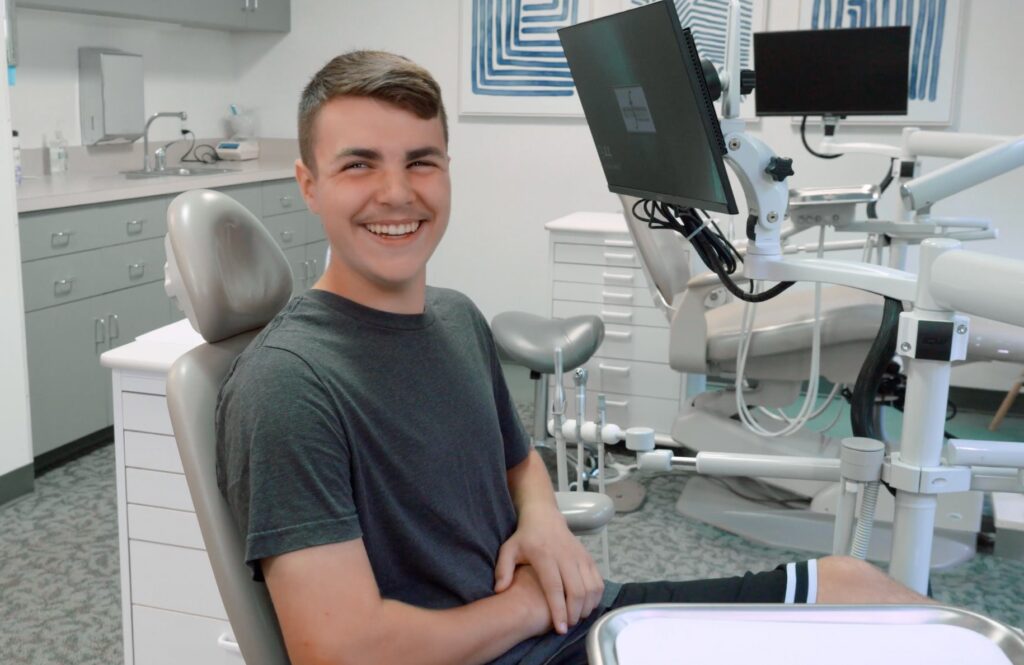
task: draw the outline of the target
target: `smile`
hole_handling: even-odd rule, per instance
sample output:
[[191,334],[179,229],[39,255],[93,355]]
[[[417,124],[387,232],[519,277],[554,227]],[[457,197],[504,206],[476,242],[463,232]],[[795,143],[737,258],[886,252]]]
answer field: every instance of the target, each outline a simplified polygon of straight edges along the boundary
[[396,238],[404,237],[415,233],[421,225],[422,221],[416,221],[400,224],[366,224],[365,228],[379,237]]

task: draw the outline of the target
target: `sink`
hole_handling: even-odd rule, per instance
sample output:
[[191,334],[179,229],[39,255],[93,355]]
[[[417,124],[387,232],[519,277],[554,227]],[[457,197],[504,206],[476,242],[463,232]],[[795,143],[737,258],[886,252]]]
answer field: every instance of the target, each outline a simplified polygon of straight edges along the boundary
[[141,170],[134,170],[121,172],[126,178],[131,179],[151,178],[169,176],[199,176],[238,172],[240,169],[203,166],[191,166],[187,167],[174,167],[161,170],[153,170],[149,171]]

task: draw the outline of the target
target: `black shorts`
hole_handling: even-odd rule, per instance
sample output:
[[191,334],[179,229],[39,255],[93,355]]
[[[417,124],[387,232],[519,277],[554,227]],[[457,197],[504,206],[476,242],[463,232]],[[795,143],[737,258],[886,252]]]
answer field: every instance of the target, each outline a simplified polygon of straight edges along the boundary
[[[602,613],[633,605],[657,603],[815,603],[817,594],[817,564],[816,560],[781,565],[772,571],[753,573],[727,578],[678,582],[666,581],[624,584],[610,606],[604,609]],[[565,645],[548,664],[552,665],[587,665],[586,638]]]

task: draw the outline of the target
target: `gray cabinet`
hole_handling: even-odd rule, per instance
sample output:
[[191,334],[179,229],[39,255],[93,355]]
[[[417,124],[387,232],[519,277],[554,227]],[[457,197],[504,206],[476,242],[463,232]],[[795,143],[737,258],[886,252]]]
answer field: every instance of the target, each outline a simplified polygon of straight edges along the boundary
[[286,32],[290,30],[290,0],[17,0],[17,6],[31,8],[168,22],[197,27],[238,31],[259,31]]

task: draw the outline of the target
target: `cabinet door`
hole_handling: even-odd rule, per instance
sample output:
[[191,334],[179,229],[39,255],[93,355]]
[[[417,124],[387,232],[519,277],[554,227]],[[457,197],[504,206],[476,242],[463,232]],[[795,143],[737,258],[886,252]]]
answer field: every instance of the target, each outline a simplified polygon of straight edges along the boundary
[[38,456],[65,444],[110,425],[111,372],[99,365],[99,356],[108,349],[104,306],[106,295],[37,311],[26,314],[26,328],[34,456]]
[[132,342],[138,336],[163,326],[171,322],[168,309],[168,299],[163,288],[163,282],[153,282],[148,284],[107,294],[102,314],[108,322],[108,330],[109,348],[114,348]]
[[288,249],[284,251],[289,264],[292,270],[293,282],[292,295],[297,295],[305,291],[311,283],[309,280],[310,274],[310,266],[306,258],[306,248],[303,246]]
[[329,245],[328,241],[324,240],[306,245],[306,258],[309,268],[309,279],[308,277],[306,288],[312,287],[315,282],[321,277],[325,269],[325,260],[327,249]]
[[255,31],[289,32],[290,28],[290,0],[249,0],[250,11],[247,13],[245,29]]

